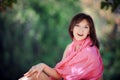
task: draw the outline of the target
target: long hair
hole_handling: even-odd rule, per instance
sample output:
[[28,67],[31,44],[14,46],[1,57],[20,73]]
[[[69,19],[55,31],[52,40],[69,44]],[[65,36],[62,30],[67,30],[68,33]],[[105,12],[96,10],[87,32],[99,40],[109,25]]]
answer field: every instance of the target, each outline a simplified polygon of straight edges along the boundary
[[69,26],[69,30],[68,28],[69,32],[69,33],[72,39],[73,39],[74,35],[73,37],[73,30],[74,26],[80,22],[84,19],[87,20],[88,23],[90,28],[90,34],[89,35],[91,39],[92,43],[91,47],[92,46],[94,46],[95,45],[98,49],[99,47],[99,42],[97,38],[94,24],[93,20],[89,15],[82,13],[80,13],[78,14],[73,17]]

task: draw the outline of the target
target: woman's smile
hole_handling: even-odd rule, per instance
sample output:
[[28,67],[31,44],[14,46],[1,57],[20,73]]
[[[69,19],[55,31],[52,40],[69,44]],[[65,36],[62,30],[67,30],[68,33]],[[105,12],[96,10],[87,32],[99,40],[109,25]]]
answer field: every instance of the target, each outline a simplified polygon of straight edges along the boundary
[[76,34],[81,37],[82,36],[84,35],[82,34],[78,34],[80,33]]

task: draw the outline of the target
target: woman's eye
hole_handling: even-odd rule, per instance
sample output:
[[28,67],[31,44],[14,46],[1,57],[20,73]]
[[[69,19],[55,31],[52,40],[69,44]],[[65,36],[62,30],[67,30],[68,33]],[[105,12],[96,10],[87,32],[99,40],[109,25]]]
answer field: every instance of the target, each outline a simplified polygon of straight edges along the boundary
[[79,25],[74,25],[77,27],[79,27]]
[[86,28],[88,28],[88,26],[83,27]]

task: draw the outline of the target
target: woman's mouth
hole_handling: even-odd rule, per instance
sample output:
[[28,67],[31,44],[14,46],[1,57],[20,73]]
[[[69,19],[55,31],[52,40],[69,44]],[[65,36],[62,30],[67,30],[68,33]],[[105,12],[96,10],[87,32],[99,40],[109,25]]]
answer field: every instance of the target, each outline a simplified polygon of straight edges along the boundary
[[76,34],[79,36],[83,36],[83,34]]

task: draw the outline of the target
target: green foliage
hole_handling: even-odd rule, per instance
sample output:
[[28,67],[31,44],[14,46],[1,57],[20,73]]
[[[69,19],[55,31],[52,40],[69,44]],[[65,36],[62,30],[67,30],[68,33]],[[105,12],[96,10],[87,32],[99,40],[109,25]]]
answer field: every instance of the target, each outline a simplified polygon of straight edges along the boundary
[[77,13],[81,10],[79,6],[78,1],[68,0],[59,0],[61,1],[53,0],[20,0],[14,5],[13,9],[7,9],[4,13],[0,13],[0,26],[1,32],[0,38],[2,39],[0,42],[2,44],[1,47],[3,48],[1,53],[0,56],[0,63],[1,63],[0,67],[1,79],[8,80],[16,80],[20,77],[33,65],[37,64],[41,62],[45,62],[47,64],[52,67],[54,67],[56,63],[60,61],[61,58],[65,48],[70,42],[71,41],[68,32],[68,27],[72,16]]
[[106,10],[110,8],[111,6],[111,11],[114,12],[120,5],[120,0],[105,0],[101,2],[101,9],[106,9]]
[[0,0],[0,11],[6,10],[8,8],[12,8],[13,7],[13,3],[17,3],[17,0]]
[[[120,61],[120,38],[117,36],[115,35],[120,33],[116,31],[118,30],[117,29],[114,25],[113,31],[114,32],[112,32],[107,36],[106,40],[103,40],[102,44],[104,44],[101,51],[103,59],[105,69],[104,74],[104,79],[107,80],[118,80],[120,77],[119,78],[120,74],[120,68],[119,70],[120,66],[120,63],[119,65]],[[104,9],[104,7],[107,11],[110,7],[111,8],[111,12],[115,13],[120,14],[120,0],[105,0],[101,2],[101,9]],[[118,26],[119,28],[120,24],[116,26]]]
[[104,65],[105,69],[104,74],[104,79],[107,80],[118,80],[119,78],[120,72],[120,68],[119,70],[120,66],[119,64],[120,62],[120,53],[119,55],[120,51],[120,44],[119,46],[120,42],[120,39],[117,37],[111,38],[113,37],[108,36],[107,38],[108,40],[102,42],[103,45],[104,43],[104,47],[101,51],[103,58]]

